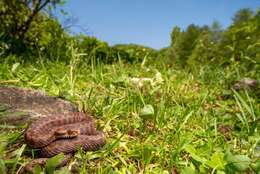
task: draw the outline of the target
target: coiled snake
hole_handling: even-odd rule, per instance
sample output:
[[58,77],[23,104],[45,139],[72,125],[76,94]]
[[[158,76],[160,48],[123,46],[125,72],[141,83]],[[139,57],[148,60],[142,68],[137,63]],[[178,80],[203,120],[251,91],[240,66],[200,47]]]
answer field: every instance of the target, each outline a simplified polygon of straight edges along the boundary
[[37,164],[44,166],[48,158],[53,156],[61,152],[67,154],[59,166],[65,165],[72,153],[76,151],[79,147],[87,151],[96,150],[105,144],[105,138],[103,132],[96,130],[94,120],[91,116],[77,111],[76,107],[72,104],[56,97],[52,97],[41,91],[24,89],[15,87],[0,86],[0,104],[6,105],[11,112],[21,111],[27,113],[21,117],[0,117],[0,124],[24,124],[32,120],[32,123],[25,132],[25,141],[30,147],[40,149],[40,156],[44,158],[35,159],[29,163],[22,169],[20,173],[33,171],[33,167]]
[[[40,152],[40,156],[46,158],[51,157],[58,154],[62,152],[68,154],[75,152],[78,148],[82,148],[83,150],[88,151],[97,150],[105,144],[105,138],[103,132],[97,131],[95,127],[93,118],[90,116],[80,112],[76,112],[68,115],[57,115],[49,117],[45,117],[33,122],[25,132],[25,139],[29,146],[36,148],[41,148]],[[25,169],[30,171],[32,169]],[[31,165],[30,163],[27,166],[27,167]],[[33,163],[37,163],[34,160]]]

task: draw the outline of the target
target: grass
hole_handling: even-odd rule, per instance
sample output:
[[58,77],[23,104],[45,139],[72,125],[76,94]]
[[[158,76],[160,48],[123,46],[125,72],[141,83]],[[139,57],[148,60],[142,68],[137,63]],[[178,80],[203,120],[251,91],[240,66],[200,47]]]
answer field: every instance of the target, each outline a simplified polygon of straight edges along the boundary
[[[91,111],[94,115],[98,128],[105,132],[107,139],[107,144],[102,150],[94,152],[84,152],[80,150],[76,153],[71,163],[76,163],[81,173],[117,173],[128,174],[132,173],[167,174],[182,173],[186,174],[199,173],[256,173],[260,171],[260,138],[259,134],[260,110],[259,97],[252,91],[242,91],[238,92],[230,90],[230,82],[236,78],[237,71],[233,72],[229,69],[215,69],[205,66],[195,75],[191,73],[160,65],[146,65],[145,63],[132,65],[119,62],[109,65],[105,65],[98,62],[89,65],[84,62],[84,55],[78,54],[73,50],[72,58],[70,64],[66,64],[59,62],[52,62],[39,59],[35,64],[21,63],[17,62],[16,58],[11,57],[1,64],[0,71],[0,84],[18,86],[47,91],[51,95],[58,96],[76,103],[81,111]],[[30,160],[22,153],[31,150],[23,144],[24,142],[22,136],[18,136],[23,129],[12,130],[7,127],[0,136],[1,145],[0,152],[0,171],[8,171],[14,173],[19,167]],[[228,125],[232,127],[232,131],[222,132],[218,128],[222,125]],[[71,165],[57,170],[53,173],[66,173]],[[134,76],[138,82],[131,81]],[[143,77],[151,79],[145,81]],[[13,146],[18,147],[16,151]]]

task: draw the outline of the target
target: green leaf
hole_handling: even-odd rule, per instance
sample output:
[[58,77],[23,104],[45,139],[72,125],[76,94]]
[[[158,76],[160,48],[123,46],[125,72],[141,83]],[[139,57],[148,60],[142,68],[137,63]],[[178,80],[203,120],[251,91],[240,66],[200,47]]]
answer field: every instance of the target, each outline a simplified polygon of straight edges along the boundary
[[70,170],[68,168],[64,167],[54,172],[54,174],[71,174]]
[[224,171],[220,171],[218,170],[216,174],[225,174],[225,172]]
[[142,151],[143,160],[145,164],[145,165],[149,164],[152,158],[152,154],[153,148],[151,146],[147,145],[143,145],[142,148],[143,153]]
[[182,170],[181,174],[196,174],[196,171],[191,167],[186,167]]
[[154,109],[152,105],[145,105],[140,112],[139,116],[143,119],[152,119],[154,115]]
[[34,174],[41,174],[42,171],[40,166],[37,164],[34,168]]
[[251,160],[248,156],[244,155],[234,155],[229,152],[228,151],[225,155],[225,158],[228,164],[232,166],[231,167],[238,171],[244,171],[249,167]]
[[56,167],[62,162],[64,158],[64,154],[62,153],[59,154],[47,160],[45,168],[47,174],[53,174]]
[[214,169],[218,169],[219,170],[224,169],[224,154],[221,152],[215,152],[212,156],[210,161],[207,162],[207,165]]
[[[0,156],[1,158],[4,154],[4,152],[8,143],[7,144],[6,140],[2,139],[0,139]],[[1,134],[1,136],[2,136],[2,135]]]
[[0,112],[3,112],[7,110],[9,108],[7,106],[0,104]]
[[12,168],[12,172],[10,173],[14,174],[18,163],[21,157],[21,156],[25,149],[26,145],[27,144],[23,144],[21,148],[16,151],[15,150],[16,157]]
[[185,148],[185,151],[189,153],[193,159],[197,161],[202,163],[202,164],[206,163],[207,160],[204,158],[199,156],[197,153],[196,149],[191,145],[187,145]]
[[15,72],[18,67],[20,64],[21,63],[14,63],[11,70],[13,72]]
[[6,174],[6,171],[5,164],[4,160],[0,159],[0,173],[2,174]]
[[255,163],[254,165],[253,163],[253,166],[254,170],[258,172],[258,174],[260,174],[260,159],[258,159]]

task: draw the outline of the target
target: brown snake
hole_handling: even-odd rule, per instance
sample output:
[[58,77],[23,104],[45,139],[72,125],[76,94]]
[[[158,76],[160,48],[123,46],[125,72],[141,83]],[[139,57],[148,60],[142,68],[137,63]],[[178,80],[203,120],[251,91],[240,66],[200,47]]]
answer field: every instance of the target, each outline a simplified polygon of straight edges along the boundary
[[21,169],[19,173],[28,172],[33,172],[34,165],[44,166],[48,158],[62,152],[65,154],[65,158],[58,166],[62,166],[66,164],[69,159],[69,156],[79,148],[88,151],[97,149],[105,144],[105,138],[103,132],[96,130],[94,120],[91,116],[78,112],[76,106],[69,102],[56,97],[52,97],[41,91],[15,87],[5,86],[0,86],[0,107],[2,105],[7,106],[9,113],[23,112],[28,113],[19,117],[8,117],[12,115],[10,114],[5,117],[0,117],[0,124],[21,125],[33,121],[32,123],[25,132],[25,138],[26,142],[30,147],[40,149],[40,156],[43,158],[34,159]]
[[[62,152],[68,154],[75,152],[78,148],[82,148],[83,150],[88,151],[97,150],[105,144],[105,138],[103,132],[95,130],[94,119],[90,116],[86,116],[84,113],[76,112],[68,115],[58,115],[47,117],[42,118],[32,123],[26,131],[25,134],[25,139],[28,145],[34,148],[41,148],[40,156],[46,158],[51,157],[58,154]],[[38,162],[33,161],[33,162],[28,164],[27,167],[31,165]]]

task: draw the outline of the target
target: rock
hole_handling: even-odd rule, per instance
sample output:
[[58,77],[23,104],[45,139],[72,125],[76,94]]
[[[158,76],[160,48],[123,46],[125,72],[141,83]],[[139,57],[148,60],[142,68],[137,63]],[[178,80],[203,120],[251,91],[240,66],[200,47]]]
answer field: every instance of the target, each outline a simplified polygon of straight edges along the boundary
[[0,86],[0,124],[17,125],[27,123],[28,121],[36,119],[40,117],[45,117],[49,115],[58,114],[67,114],[71,112],[77,112],[77,109],[75,105],[69,102],[56,97],[49,96],[45,93],[41,91],[37,90],[33,90],[15,87]]

